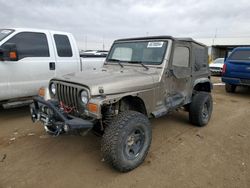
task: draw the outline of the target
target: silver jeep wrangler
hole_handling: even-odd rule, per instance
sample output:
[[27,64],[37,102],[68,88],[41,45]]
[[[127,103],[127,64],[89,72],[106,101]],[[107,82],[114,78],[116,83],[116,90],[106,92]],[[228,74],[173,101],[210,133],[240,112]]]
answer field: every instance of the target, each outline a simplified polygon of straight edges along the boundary
[[209,122],[212,112],[213,104],[211,95],[212,85],[210,79],[210,73],[208,63],[208,56],[207,47],[189,38],[175,38],[168,36],[156,36],[152,37],[133,38],[117,40],[113,43],[103,68],[99,70],[86,71],[52,79],[49,85],[50,94],[52,99],[47,101],[40,97],[34,98],[34,102],[31,106],[31,115],[34,122],[38,121],[42,122],[47,132],[54,135],[58,135],[64,133],[86,132],[92,130],[102,136],[101,148],[104,160],[110,164],[116,169],[122,172],[127,172],[139,166],[144,160],[149,150],[152,136],[152,130],[149,118],[157,118],[165,115],[177,109],[182,108],[189,112],[189,119],[191,123],[197,126],[205,126]]

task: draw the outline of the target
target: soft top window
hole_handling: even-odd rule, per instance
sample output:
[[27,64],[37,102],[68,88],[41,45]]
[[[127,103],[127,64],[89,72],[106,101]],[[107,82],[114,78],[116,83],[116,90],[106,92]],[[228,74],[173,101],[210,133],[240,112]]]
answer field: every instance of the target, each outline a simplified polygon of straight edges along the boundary
[[187,67],[185,68],[189,67],[189,65],[190,53],[189,48],[185,47],[176,47],[174,53],[173,61],[173,65],[179,67]]

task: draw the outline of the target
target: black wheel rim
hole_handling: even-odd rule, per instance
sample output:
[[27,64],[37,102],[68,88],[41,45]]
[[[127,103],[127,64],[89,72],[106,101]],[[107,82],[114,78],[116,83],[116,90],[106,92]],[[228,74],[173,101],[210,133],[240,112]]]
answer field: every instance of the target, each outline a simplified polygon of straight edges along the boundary
[[202,112],[202,116],[203,120],[208,121],[209,117],[210,106],[208,102],[206,102],[203,107]]
[[124,152],[128,159],[131,160],[132,160],[138,157],[144,146],[145,138],[145,134],[143,130],[139,128],[138,128],[136,129],[135,129],[129,134],[125,140],[125,150]]

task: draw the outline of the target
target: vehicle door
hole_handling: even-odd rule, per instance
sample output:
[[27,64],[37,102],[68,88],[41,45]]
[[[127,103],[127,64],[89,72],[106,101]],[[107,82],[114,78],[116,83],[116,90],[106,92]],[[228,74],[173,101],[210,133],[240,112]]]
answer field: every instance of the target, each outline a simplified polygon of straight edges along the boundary
[[173,50],[172,57],[169,63],[168,67],[165,71],[165,82],[166,96],[166,100],[165,100],[167,108],[174,108],[184,105],[182,104],[186,104],[189,99],[192,92],[191,85],[191,78],[192,80],[191,71],[191,67],[190,63],[191,59],[191,46],[192,45],[187,42],[176,42],[173,47]]
[[74,40],[73,36],[68,34],[57,32],[51,32],[51,36],[54,43],[55,49],[56,63],[55,68],[57,77],[63,75],[80,71],[80,58],[79,54],[78,49],[74,41]]
[[8,77],[8,79],[4,81],[6,83],[1,83],[9,86],[5,87],[5,91],[1,91],[0,94],[1,100],[24,97],[33,96],[37,94],[40,87],[44,87],[47,86],[49,80],[55,75],[55,71],[51,68],[50,63],[55,61],[55,59],[51,41],[48,40],[49,34],[41,32],[20,32],[16,34],[2,45],[1,44],[1,48],[5,48],[8,44],[12,44],[16,45],[17,53],[17,61],[1,61],[1,73]]

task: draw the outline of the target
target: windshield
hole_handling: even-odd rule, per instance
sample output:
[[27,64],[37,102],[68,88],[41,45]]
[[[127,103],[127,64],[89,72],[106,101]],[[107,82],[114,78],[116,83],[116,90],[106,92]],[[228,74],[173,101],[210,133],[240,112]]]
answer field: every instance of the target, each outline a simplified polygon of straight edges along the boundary
[[224,64],[224,58],[219,58],[215,60],[214,63],[215,64]]
[[6,29],[0,29],[0,41],[12,33],[14,30]]
[[250,50],[241,50],[233,52],[229,58],[231,60],[246,61],[250,61]]
[[107,61],[120,62],[120,63],[125,62],[132,63],[130,62],[135,62],[152,65],[158,65],[162,63],[166,51],[167,43],[166,41],[139,41],[134,42],[118,42],[113,45],[111,50],[108,56]]

